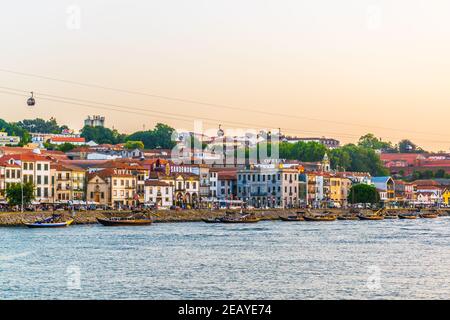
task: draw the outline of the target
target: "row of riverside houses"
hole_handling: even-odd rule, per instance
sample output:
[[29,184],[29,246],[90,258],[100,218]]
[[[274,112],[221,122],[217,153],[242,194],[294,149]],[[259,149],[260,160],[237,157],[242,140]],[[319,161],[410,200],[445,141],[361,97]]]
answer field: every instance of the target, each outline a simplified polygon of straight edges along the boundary
[[270,207],[284,208],[295,207],[344,207],[348,205],[348,196],[351,185],[359,183],[372,184],[377,188],[381,199],[386,205],[421,205],[425,206],[450,204],[450,181],[442,180],[420,180],[410,183],[386,177],[371,177],[369,173],[355,172],[335,172],[331,170],[329,160],[326,154],[322,161],[314,162],[285,161],[234,167],[216,167],[203,164],[176,164],[164,157],[138,155],[138,157],[103,159],[71,158],[62,152],[14,147],[0,147],[0,203],[6,203],[5,192],[10,183],[31,182],[35,185],[35,204],[93,204],[114,207],[152,205],[162,208],[177,206],[183,208],[205,208],[215,206],[238,206],[244,204],[250,206],[263,208]]

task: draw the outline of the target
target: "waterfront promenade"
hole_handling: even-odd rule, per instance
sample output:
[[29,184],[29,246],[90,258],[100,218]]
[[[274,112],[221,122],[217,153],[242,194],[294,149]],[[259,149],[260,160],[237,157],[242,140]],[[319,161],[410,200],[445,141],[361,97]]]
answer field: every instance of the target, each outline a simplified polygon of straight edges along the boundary
[[[151,212],[154,222],[159,223],[182,222],[202,222],[202,219],[222,217],[227,210],[195,209],[197,210],[160,210]],[[0,226],[23,226],[23,222],[32,222],[41,218],[50,216],[52,212],[37,211],[39,212],[0,212]],[[133,213],[130,211],[77,211],[74,216],[74,224],[97,224],[97,218],[107,218],[113,216],[126,216]],[[301,209],[259,209],[245,210],[246,212],[253,213],[262,220],[278,220],[280,216],[286,217],[295,213]],[[344,215],[349,213],[349,209],[328,209],[326,210],[337,215]],[[66,211],[54,211],[66,218],[72,217],[70,213]],[[314,209],[310,212],[320,214],[325,209]],[[442,210],[440,215],[448,215],[450,210]],[[396,209],[397,212],[406,211],[409,209]],[[239,212],[238,209],[233,211]],[[364,212],[369,210],[361,210]]]

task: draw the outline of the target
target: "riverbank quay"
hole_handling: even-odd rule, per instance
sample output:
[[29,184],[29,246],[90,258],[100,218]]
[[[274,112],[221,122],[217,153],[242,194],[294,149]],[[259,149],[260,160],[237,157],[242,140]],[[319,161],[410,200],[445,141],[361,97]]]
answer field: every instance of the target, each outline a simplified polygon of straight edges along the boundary
[[[30,212],[0,212],[0,227],[13,227],[22,226],[26,223],[34,222],[34,221],[48,217],[55,213],[62,215],[63,219],[74,218],[73,224],[83,225],[84,224],[97,224],[97,218],[109,218],[113,216],[121,216],[125,217],[134,213],[130,211],[98,211],[78,211],[73,215],[66,211],[58,211],[52,212],[48,211]],[[197,209],[195,210],[165,210],[151,211],[151,215],[155,223],[197,222],[201,222],[204,219],[224,217],[226,211],[232,211],[239,212],[239,210],[221,210]],[[281,217],[287,217],[299,211],[299,209],[252,209],[245,212],[251,213],[262,220],[277,220]],[[350,209],[329,209],[327,211],[336,215],[346,215],[350,213]],[[310,212],[316,214],[322,213],[324,209],[315,209]],[[445,210],[440,214],[445,215],[449,215],[449,211]],[[407,211],[407,209],[396,209],[397,212]]]
[[[164,210],[152,211],[151,215],[156,223],[185,222],[201,222],[202,219],[222,217],[227,210],[211,210],[205,209],[203,210]],[[69,212],[61,211],[57,211],[53,213],[61,214],[63,218],[74,218],[73,224],[93,224],[97,223],[97,218],[108,218],[114,216],[128,216],[134,213],[130,211],[84,211],[76,212],[73,216]],[[36,220],[51,216],[53,212],[39,211],[41,212],[0,212],[0,226],[21,226],[25,223],[32,222]],[[286,216],[295,213],[299,209],[271,209],[269,210],[246,210],[246,212],[254,213],[255,215],[263,220],[277,220],[281,216]],[[239,212],[239,210],[234,211]]]

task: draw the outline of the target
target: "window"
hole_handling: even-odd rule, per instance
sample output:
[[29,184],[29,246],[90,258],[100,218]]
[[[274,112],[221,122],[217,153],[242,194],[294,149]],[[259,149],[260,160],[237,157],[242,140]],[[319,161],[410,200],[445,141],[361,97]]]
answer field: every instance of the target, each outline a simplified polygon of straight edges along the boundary
[[193,189],[196,189],[196,182],[193,182]]
[[6,178],[10,178],[10,170],[6,170]]
[[93,199],[94,197],[94,192],[90,192],[90,198]]
[[37,188],[36,191],[37,189],[37,197],[41,197],[41,188]]
[[44,188],[44,197],[48,197],[49,192],[48,194],[48,188]]
[[44,164],[44,170],[47,171],[49,170],[49,165],[48,164]]
[[37,177],[37,184],[42,184],[42,178],[39,174]]
[[24,163],[23,165],[23,169],[26,170],[28,170],[28,163]]
[[33,170],[33,167],[34,169],[33,163],[29,163],[29,170]]
[[39,162],[37,165],[37,170],[40,171],[42,170],[42,166]]
[[44,184],[48,184],[49,181],[48,176],[44,176]]

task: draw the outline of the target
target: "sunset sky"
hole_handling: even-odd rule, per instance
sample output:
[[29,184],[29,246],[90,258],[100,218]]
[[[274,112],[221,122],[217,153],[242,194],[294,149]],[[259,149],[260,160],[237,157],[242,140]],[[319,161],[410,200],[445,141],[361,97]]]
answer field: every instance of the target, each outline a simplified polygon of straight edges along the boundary
[[[176,128],[193,129],[194,119],[203,120],[206,128],[216,127],[221,122],[225,128],[281,128],[283,133],[301,136],[324,136],[337,138],[343,142],[354,142],[367,131],[395,143],[404,138],[409,138],[427,150],[450,150],[449,110],[450,102],[450,2],[445,0],[420,1],[416,0],[308,0],[191,0],[139,1],[51,0],[31,1],[18,0],[2,4],[0,15],[0,118],[11,121],[40,117],[56,117],[58,121],[79,130],[86,115],[101,114],[107,117],[107,125],[128,133],[163,122]],[[18,74],[23,73],[124,90],[110,90]],[[28,91],[36,91],[37,106],[26,108],[25,98]],[[62,98],[79,98],[78,105],[59,102]],[[202,102],[193,104],[183,100]],[[93,102],[102,102],[96,108]]]

